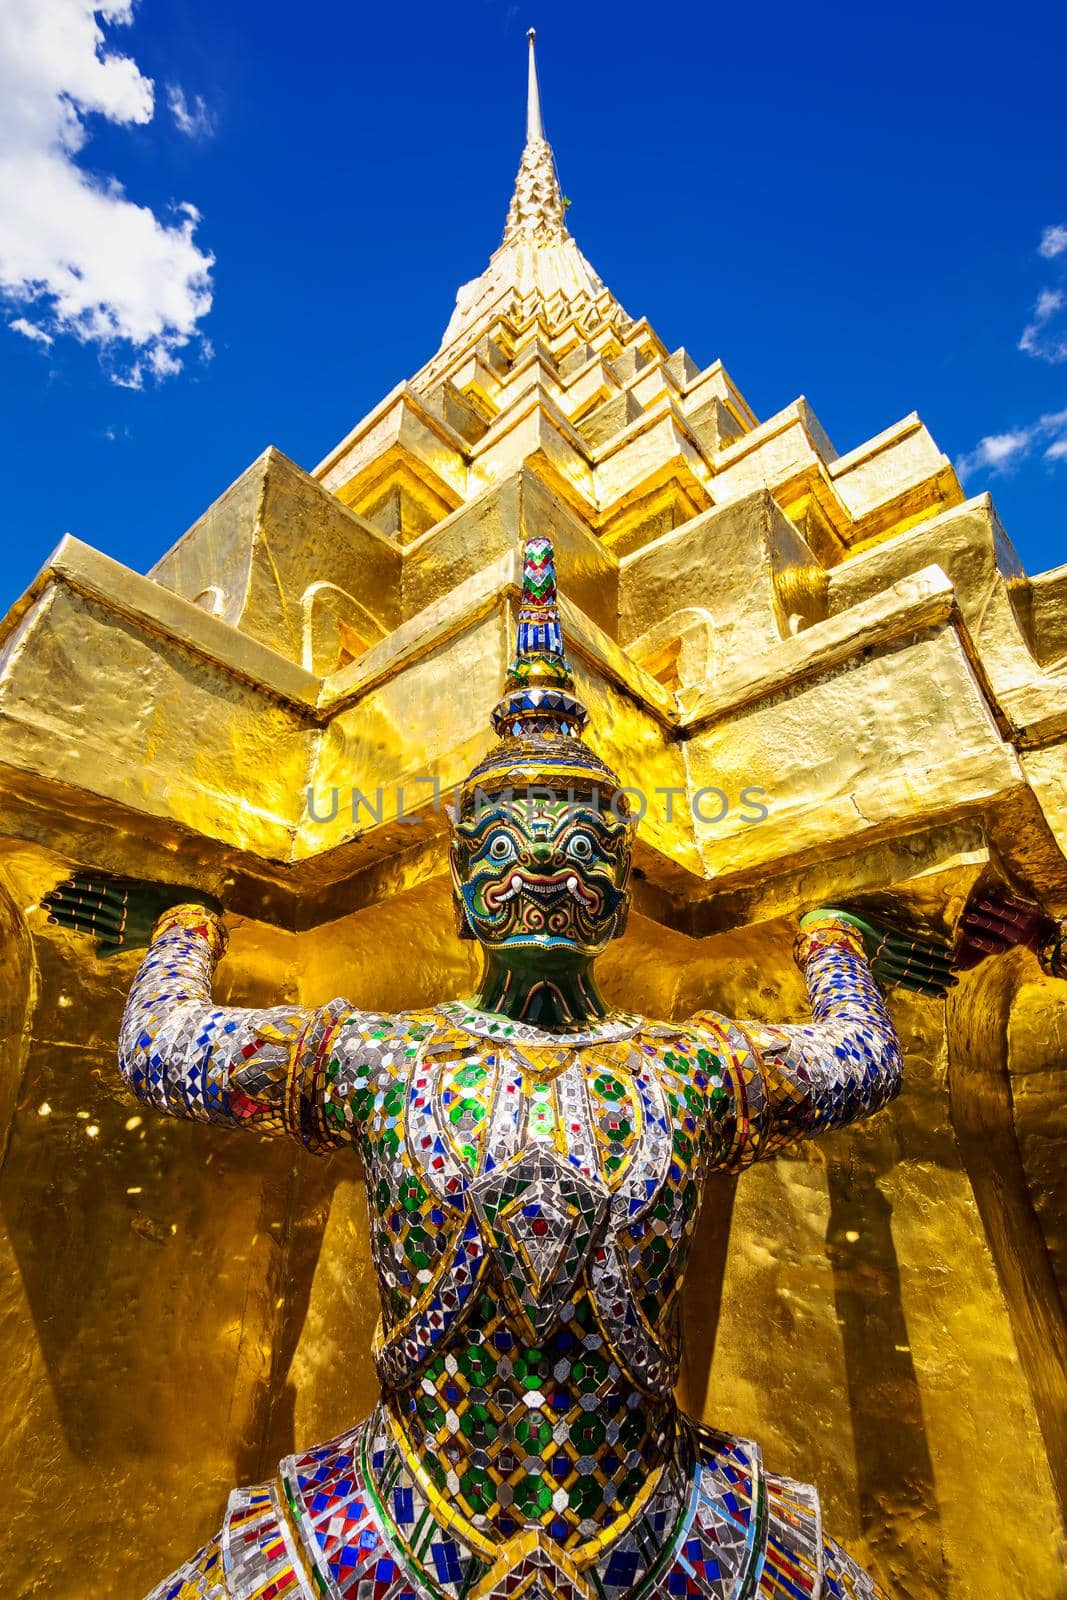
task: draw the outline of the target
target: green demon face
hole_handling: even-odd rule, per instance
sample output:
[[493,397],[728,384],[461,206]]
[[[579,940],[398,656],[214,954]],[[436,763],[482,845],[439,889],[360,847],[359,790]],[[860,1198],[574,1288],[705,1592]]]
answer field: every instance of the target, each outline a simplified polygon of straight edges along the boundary
[[536,789],[528,793],[506,794],[485,799],[455,826],[451,865],[466,929],[484,945],[504,954],[521,950],[595,957],[624,929],[630,868],[630,827],[592,800],[543,798]]

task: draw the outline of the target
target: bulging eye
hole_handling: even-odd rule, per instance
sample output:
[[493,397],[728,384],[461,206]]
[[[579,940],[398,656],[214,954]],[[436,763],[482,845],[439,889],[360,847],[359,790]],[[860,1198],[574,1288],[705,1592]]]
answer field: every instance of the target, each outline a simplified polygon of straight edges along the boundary
[[587,861],[591,859],[594,853],[594,848],[592,842],[586,834],[578,833],[571,838],[567,845],[567,853],[574,858],[581,861]]
[[515,848],[509,837],[504,834],[497,834],[491,840],[488,847],[488,854],[491,859],[498,861],[507,860],[515,855]]

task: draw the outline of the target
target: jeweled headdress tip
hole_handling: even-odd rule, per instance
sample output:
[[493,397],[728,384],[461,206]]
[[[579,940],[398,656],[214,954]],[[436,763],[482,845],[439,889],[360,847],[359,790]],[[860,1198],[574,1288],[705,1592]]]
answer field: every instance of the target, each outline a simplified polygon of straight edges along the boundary
[[[617,777],[583,741],[589,713],[575,694],[560,621],[552,540],[543,535],[525,540],[514,658],[507,674],[503,695],[490,715],[498,742],[468,776],[460,796],[464,803],[481,793],[540,786],[559,792],[560,796],[595,793],[606,803],[622,789]],[[616,811],[624,815],[625,807],[617,804]]]

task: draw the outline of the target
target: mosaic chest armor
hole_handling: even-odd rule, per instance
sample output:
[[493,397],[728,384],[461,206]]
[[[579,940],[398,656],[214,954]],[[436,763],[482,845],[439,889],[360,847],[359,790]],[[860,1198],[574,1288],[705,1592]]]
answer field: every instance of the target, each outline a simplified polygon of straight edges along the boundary
[[734,1024],[708,1011],[678,1026],[621,1014],[551,1035],[460,1003],[388,1018],[335,1002],[319,1010],[235,1011],[210,1005],[210,973],[221,944],[216,918],[182,907],[165,918],[131,993],[120,1045],[124,1075],[141,1098],[171,1113],[293,1136],[316,1152],[352,1145],[362,1155],[382,1313],[373,1348],[383,1396],[374,1416],[328,1445],[283,1462],[273,1483],[234,1494],[221,1536],[156,1591],[156,1597],[330,1596],[332,1600],[406,1600],[410,1596],[616,1596],[871,1595],[870,1579],[822,1536],[816,1492],[765,1473],[756,1446],[699,1429],[678,1414],[672,1394],[680,1357],[679,1295],[708,1172],[739,1169],[790,1141],[869,1113],[897,1091],[901,1063],[896,1037],[855,938],[834,924],[803,937],[799,950],[812,998],[813,1024],[778,1028]]

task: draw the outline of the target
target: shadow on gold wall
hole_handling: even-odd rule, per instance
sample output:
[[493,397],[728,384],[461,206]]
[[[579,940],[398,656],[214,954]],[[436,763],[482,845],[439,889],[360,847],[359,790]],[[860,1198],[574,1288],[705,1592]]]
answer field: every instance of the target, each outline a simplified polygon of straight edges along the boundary
[[[933,1467],[924,1425],[921,1388],[911,1352],[892,1223],[892,1204],[879,1187],[877,1171],[850,1158],[827,1161],[829,1212],[826,1246],[832,1270],[834,1304],[839,1325],[856,1464],[856,1494],[859,1519],[872,1551],[887,1565],[902,1545],[908,1549],[908,1583],[913,1593],[936,1593],[946,1574]],[[893,1449],[886,1450],[886,1436],[893,1439]]]

